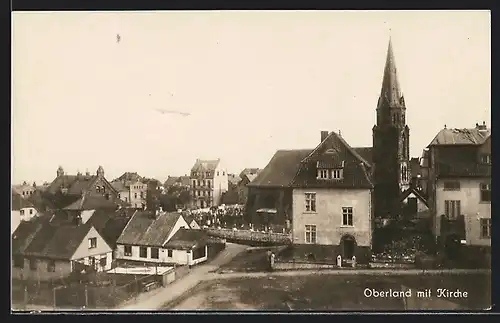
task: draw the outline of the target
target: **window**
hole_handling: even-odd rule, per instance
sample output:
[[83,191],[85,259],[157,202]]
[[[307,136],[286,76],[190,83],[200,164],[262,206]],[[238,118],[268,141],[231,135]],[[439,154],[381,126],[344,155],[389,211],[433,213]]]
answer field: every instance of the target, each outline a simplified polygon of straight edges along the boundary
[[207,193],[209,198],[211,196],[211,192],[209,191]]
[[305,241],[306,243],[315,244],[316,242],[316,225],[306,225],[305,228]]
[[223,176],[225,176],[225,171],[223,171]]
[[328,179],[328,171],[325,169],[321,169],[319,170],[318,171],[318,178],[321,179]]
[[191,181],[193,182],[193,187],[196,187],[196,180]]
[[30,215],[34,214],[33,213],[33,209],[30,209],[29,212]]
[[124,246],[124,255],[127,256],[132,256],[132,246]]
[[455,219],[460,215],[461,209],[460,200],[446,200],[445,203],[445,214],[448,219]]
[[93,237],[95,238],[90,238],[88,239],[89,245],[89,249],[92,249],[97,247],[97,238]]
[[206,191],[203,191],[203,196],[206,196]]
[[20,215],[24,215],[24,210],[20,210]]
[[316,193],[305,193],[305,204],[306,202],[305,208],[306,212],[316,212]]
[[169,250],[171,249],[167,250],[167,256],[169,257],[173,257],[173,250]]
[[197,194],[199,196],[201,196],[201,191],[198,191]]
[[134,198],[137,199],[137,193],[134,193]]
[[140,255],[138,255],[142,258],[147,258],[147,248],[145,247],[140,247]]
[[206,182],[207,181],[203,180],[203,186],[206,186]]
[[13,259],[14,267],[19,268],[24,268],[24,257],[20,256],[14,256]]
[[122,194],[118,193],[118,198],[121,199],[121,195]]
[[486,239],[491,238],[491,219],[486,219],[482,218],[484,219],[480,219],[480,237]]
[[143,192],[140,192],[140,198],[142,199],[144,196]]
[[445,192],[446,191],[459,191],[460,189],[460,182],[458,181],[447,181],[443,183]]
[[491,184],[482,183],[484,184],[480,184],[480,201],[483,202],[491,202]]
[[38,266],[37,259],[30,259],[30,265],[29,263],[30,269],[30,270],[35,271],[36,271]]
[[107,259],[108,258],[104,257],[100,259],[100,266],[103,268],[107,266]]
[[157,248],[151,248],[151,258],[155,259],[159,259],[159,249]]
[[96,186],[96,190],[98,194],[99,192],[100,194],[101,190],[100,186]]
[[219,176],[219,171],[217,171],[217,176]]
[[102,191],[104,194],[105,190],[105,186],[102,186]]
[[51,260],[50,259],[47,263],[47,272],[55,272],[55,265],[56,267],[55,261]]
[[353,208],[351,207],[342,207],[342,215],[343,213],[342,221],[342,225],[345,226],[353,226]]
[[209,177],[210,176],[210,172],[206,172],[206,176]]
[[481,163],[486,164],[491,164],[491,155],[489,154],[481,154],[480,159]]
[[341,179],[342,177],[342,171],[339,169],[334,169],[336,170],[332,170],[331,175],[332,178],[335,179]]

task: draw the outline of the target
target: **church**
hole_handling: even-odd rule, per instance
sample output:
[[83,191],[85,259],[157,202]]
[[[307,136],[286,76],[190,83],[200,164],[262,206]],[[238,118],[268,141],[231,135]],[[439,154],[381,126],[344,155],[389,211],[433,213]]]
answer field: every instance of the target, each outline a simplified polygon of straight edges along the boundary
[[[389,39],[380,95],[376,107],[376,124],[373,128],[373,147],[350,147],[346,141],[341,139],[349,148],[344,150],[357,155],[356,159],[361,160],[366,170],[369,181],[373,184],[371,202],[371,218],[386,218],[395,216],[399,209],[400,197],[402,193],[410,187],[411,175],[409,151],[409,128],[406,123],[406,106],[398,78],[392,43]],[[295,150],[278,150],[267,165],[247,187],[248,191],[247,210],[247,222],[256,223],[264,218],[261,213],[267,210],[266,221],[282,224],[287,223],[291,226],[292,216],[298,210],[293,210],[292,187],[299,173],[305,158],[311,154],[315,149],[299,149]],[[329,131],[322,131],[320,143],[328,136]],[[335,186],[335,182],[330,183]]]

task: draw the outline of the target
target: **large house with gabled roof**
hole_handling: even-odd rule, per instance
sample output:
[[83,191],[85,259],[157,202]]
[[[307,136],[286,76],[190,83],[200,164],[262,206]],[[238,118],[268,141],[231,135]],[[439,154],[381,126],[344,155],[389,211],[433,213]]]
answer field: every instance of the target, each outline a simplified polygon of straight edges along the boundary
[[88,171],[84,174],[79,172],[75,175],[70,175],[66,174],[61,166],[57,169],[57,177],[53,180],[42,194],[43,198],[49,202],[48,204],[54,209],[61,209],[73,203],[81,198],[82,193],[102,196],[111,201],[114,201],[118,199],[118,193],[114,187],[107,180],[104,175],[104,170],[101,165],[97,170],[95,175],[91,175]]
[[[268,163],[265,168],[259,171],[246,185],[247,193],[245,218],[246,222],[252,223],[256,227],[262,226],[263,222],[272,222],[269,224],[286,227],[291,230],[292,214],[292,193],[293,189],[291,185],[300,168],[302,160],[312,153],[314,149],[296,149],[294,150],[278,150]],[[372,156],[372,149],[369,147],[357,147],[352,149],[367,162],[371,164]],[[321,142],[327,138],[330,133],[327,131],[321,131]]]
[[433,219],[433,230],[438,246],[442,247],[450,257],[469,258],[474,258],[491,255],[491,174],[492,170],[491,151],[491,129],[484,124],[478,124],[473,128],[459,129],[446,127],[438,132],[424,152],[422,167],[423,181],[426,195]]
[[111,184],[118,193],[119,200],[120,199],[134,208],[143,208],[146,204],[148,186],[144,179],[139,175],[135,172],[126,172],[119,177],[111,182]]
[[358,263],[368,263],[371,257],[373,206],[373,198],[372,165],[354,149],[338,134],[334,132],[322,132],[321,143],[299,162],[297,171],[289,186],[292,190],[292,242],[295,255],[299,257],[306,255],[308,258],[334,261],[339,255],[349,262],[355,255]]

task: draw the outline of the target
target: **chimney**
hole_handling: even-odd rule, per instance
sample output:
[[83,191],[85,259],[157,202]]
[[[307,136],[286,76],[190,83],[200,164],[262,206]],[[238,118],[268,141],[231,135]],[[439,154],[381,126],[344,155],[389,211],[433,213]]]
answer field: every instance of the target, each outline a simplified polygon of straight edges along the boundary
[[328,137],[329,133],[329,131],[321,131],[321,142],[322,142]]
[[484,120],[482,125],[480,125],[476,123],[476,129],[478,129],[480,131],[486,131],[487,129],[485,121]]

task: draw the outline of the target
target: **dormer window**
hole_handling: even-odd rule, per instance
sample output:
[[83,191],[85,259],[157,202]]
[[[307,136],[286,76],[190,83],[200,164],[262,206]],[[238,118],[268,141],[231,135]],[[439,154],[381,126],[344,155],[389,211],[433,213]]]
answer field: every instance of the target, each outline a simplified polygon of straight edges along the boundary
[[318,169],[318,173],[317,178],[320,179],[326,180],[330,179],[339,180],[337,179],[342,179],[343,173],[342,169]]
[[332,179],[341,179],[342,177],[342,170],[340,169],[333,169],[335,170],[331,170],[331,175]]
[[481,163],[484,164],[491,164],[491,155],[489,154],[481,154],[480,159]]

